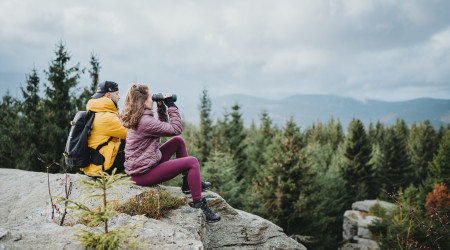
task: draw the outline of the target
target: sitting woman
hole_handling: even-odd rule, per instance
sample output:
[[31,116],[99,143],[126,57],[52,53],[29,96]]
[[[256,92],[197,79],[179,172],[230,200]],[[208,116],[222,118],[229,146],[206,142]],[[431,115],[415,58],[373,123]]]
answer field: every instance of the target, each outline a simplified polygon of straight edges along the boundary
[[[138,84],[133,84],[129,89],[127,93],[121,115],[123,125],[128,129],[125,148],[125,171],[137,185],[144,186],[152,186],[169,180],[180,174],[183,174],[182,192],[187,193],[191,193],[193,202],[190,203],[193,208],[201,208],[206,217],[207,221],[211,222],[220,221],[220,216],[215,214],[209,209],[205,198],[202,198],[202,190],[211,186],[208,182],[201,182],[200,168],[198,160],[194,157],[188,156],[184,140],[178,136],[182,131],[181,117],[172,97],[165,98],[164,103],[159,101],[157,107],[158,119],[154,118],[152,94],[146,85]],[[168,137],[175,136],[159,147],[161,137]],[[177,159],[170,160],[171,156],[175,154]],[[167,113],[169,114],[170,122],[169,121]]]

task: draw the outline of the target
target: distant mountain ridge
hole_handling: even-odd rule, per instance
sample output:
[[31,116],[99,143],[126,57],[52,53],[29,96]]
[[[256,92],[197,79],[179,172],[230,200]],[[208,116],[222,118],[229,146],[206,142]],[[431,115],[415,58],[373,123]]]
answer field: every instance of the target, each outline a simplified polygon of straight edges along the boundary
[[[359,118],[367,127],[370,122],[376,123],[378,120],[386,124],[394,124],[397,118],[404,119],[407,124],[423,121],[428,119],[435,128],[450,123],[450,100],[444,99],[422,98],[403,101],[392,102],[373,100],[368,100],[362,101],[352,98],[333,95],[293,95],[280,100],[275,100],[241,94],[233,94],[210,99],[212,102],[212,112],[214,121],[218,118],[222,119],[225,112],[230,112],[233,105],[237,103],[241,106],[242,117],[247,128],[253,120],[258,126],[260,120],[260,116],[263,110],[266,110],[277,126],[281,127],[285,125],[287,119],[292,115],[297,124],[303,129],[308,127],[317,122],[327,123],[333,117],[336,121],[338,118],[345,129],[353,118]],[[187,117],[196,119],[185,119],[194,124],[199,124],[199,113],[198,109],[199,103],[195,105],[189,105],[189,108],[182,114]]]

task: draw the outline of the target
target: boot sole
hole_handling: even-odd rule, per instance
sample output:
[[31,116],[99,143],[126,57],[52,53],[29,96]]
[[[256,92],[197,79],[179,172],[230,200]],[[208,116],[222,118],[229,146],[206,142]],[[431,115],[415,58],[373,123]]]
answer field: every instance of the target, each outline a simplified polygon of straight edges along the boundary
[[211,221],[206,220],[207,223],[215,223],[220,221],[222,219],[220,218],[217,220],[209,220]]

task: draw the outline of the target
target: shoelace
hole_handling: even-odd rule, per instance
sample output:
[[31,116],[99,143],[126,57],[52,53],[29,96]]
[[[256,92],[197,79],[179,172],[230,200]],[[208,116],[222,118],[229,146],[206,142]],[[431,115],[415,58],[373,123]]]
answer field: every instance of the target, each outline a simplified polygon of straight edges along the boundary
[[203,207],[202,205],[202,210],[206,213],[212,214],[213,212],[209,209],[210,208],[206,206],[206,203]]

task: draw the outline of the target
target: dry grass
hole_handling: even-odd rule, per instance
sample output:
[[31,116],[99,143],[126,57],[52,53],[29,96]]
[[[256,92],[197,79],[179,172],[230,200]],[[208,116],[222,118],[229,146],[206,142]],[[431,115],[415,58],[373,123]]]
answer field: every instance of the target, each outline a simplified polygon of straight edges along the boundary
[[[112,200],[106,205],[113,207],[117,211],[121,213],[125,213],[131,215],[144,215],[147,217],[155,219],[159,219],[165,216],[170,210],[175,209],[187,203],[186,198],[179,198],[172,196],[171,192],[166,190],[148,190],[134,197],[133,197],[124,203],[119,204],[117,200]],[[92,221],[92,217],[88,217],[84,218],[81,218],[75,222],[71,223],[64,223],[70,226],[77,224],[87,225]],[[98,207],[91,210],[93,211],[98,211],[101,209]]]
[[147,190],[141,194],[134,197],[129,200],[125,203],[116,205],[115,209],[119,212],[124,213],[131,215],[144,215],[150,218],[159,219],[165,216],[170,210],[175,209],[182,205],[186,204],[186,199],[174,197],[170,191],[158,190]]

